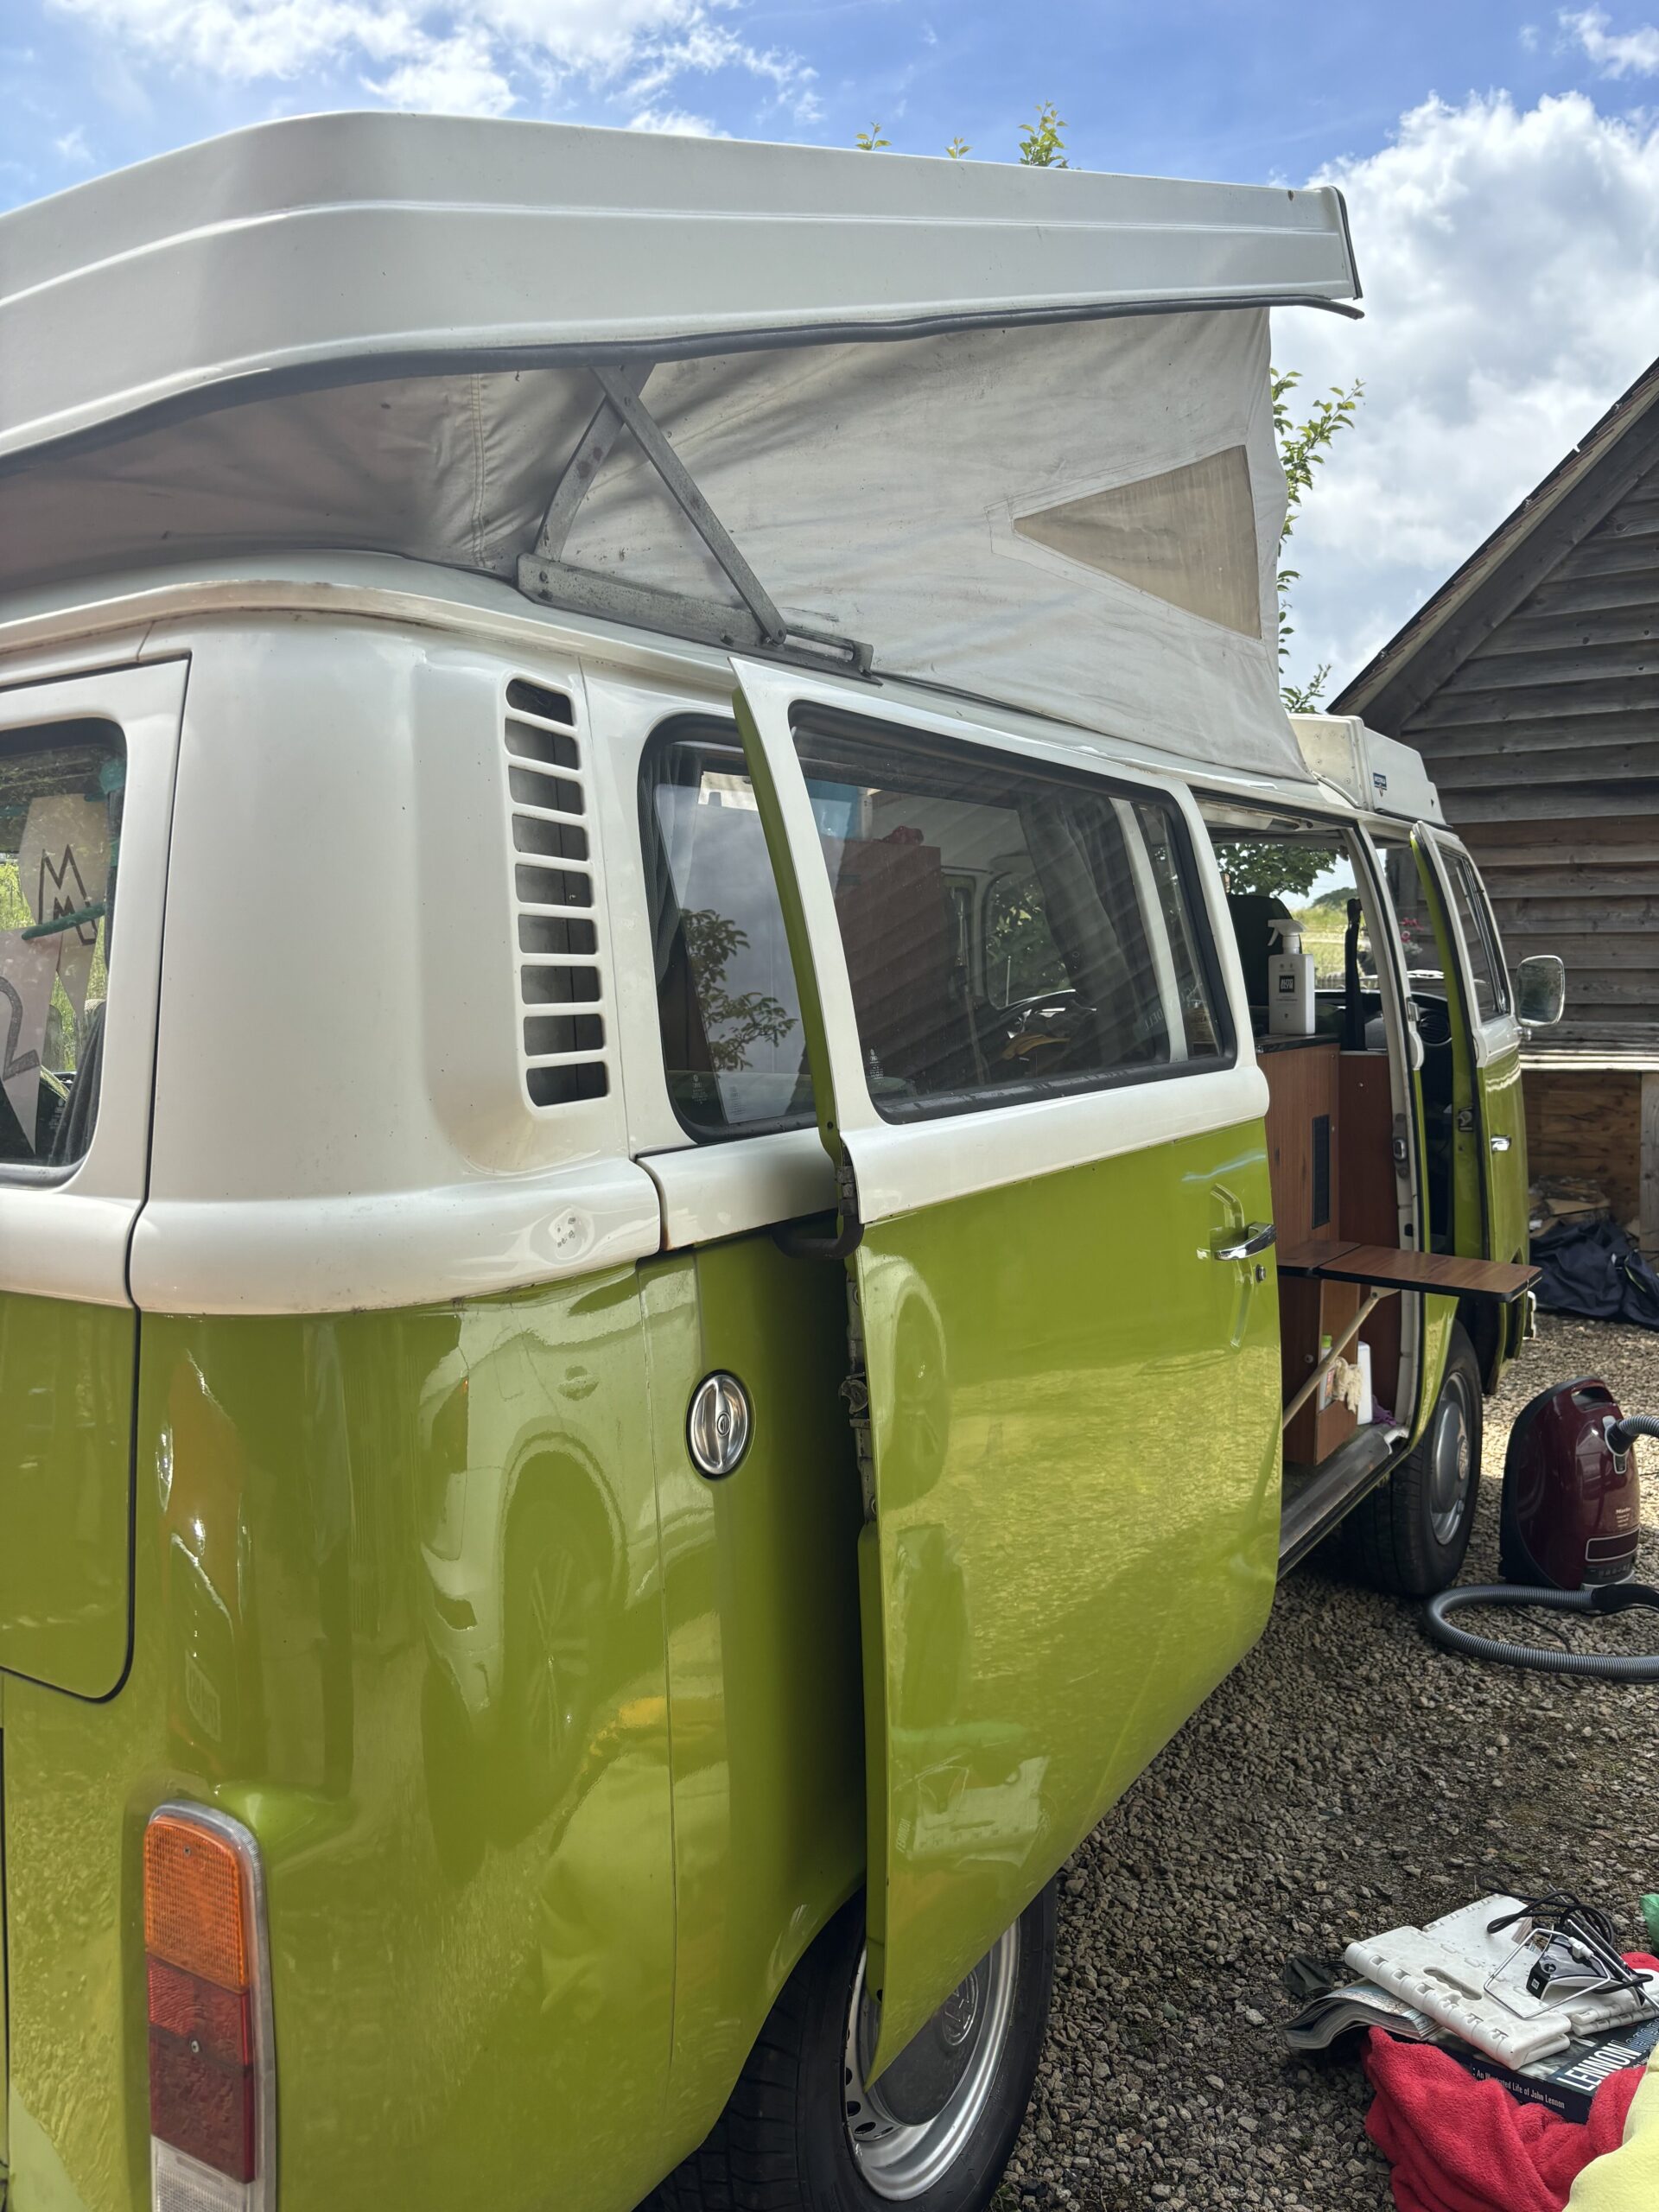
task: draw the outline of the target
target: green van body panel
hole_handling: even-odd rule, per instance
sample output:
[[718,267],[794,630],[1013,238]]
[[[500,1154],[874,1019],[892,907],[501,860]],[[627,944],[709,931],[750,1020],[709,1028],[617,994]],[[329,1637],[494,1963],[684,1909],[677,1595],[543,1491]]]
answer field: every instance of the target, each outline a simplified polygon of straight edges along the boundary
[[90,1699],[108,1696],[124,1674],[129,1653],[131,1433],[137,1318],[131,1307],[100,1306],[0,1291],[0,1667]]
[[[5,1681],[7,1929],[11,1973],[11,2204],[16,2212],[129,2212],[149,2201],[140,1852],[144,1820],[168,1796],[217,1803],[251,1826],[267,1865],[278,2079],[279,2201],[290,2211],[403,2212],[411,2202],[614,2208],[635,2201],[711,2124],[793,1959],[860,1879],[862,1847],[853,1553],[857,1491],[833,1393],[842,1370],[839,1269],[797,1266],[761,1241],[699,1258],[686,1258],[452,1307],[315,1318],[144,1319],[138,1405],[133,1663],[118,1695],[95,1705],[16,1677]],[[761,1422],[745,1465],[720,1490],[690,1474],[683,1433],[689,1393],[710,1358],[747,1373]]]
[[1272,1216],[1264,1129],[1255,1122],[955,1199],[869,1228],[854,1259],[870,1397],[876,1520],[865,1536],[867,1697],[871,1742],[886,1770],[870,1778],[870,1977],[884,2004],[876,2068],[896,2054],[1261,1632],[1274,1592],[1280,1512],[1280,1363],[1276,1277],[1208,1255],[1222,1231]]
[[[664,2155],[683,2156],[699,2143],[723,2105],[784,1982],[812,1938],[862,1882],[865,1844],[856,1546],[861,1510],[851,1431],[838,1391],[847,1371],[844,1281],[836,1263],[786,1258],[767,1235],[709,1244],[643,1268],[652,1353],[671,1698],[677,1934],[673,2062]],[[753,1405],[753,1440],[734,1473],[713,1484],[695,1471],[684,1446],[686,1413],[696,1382],[717,1369],[740,1376]]]

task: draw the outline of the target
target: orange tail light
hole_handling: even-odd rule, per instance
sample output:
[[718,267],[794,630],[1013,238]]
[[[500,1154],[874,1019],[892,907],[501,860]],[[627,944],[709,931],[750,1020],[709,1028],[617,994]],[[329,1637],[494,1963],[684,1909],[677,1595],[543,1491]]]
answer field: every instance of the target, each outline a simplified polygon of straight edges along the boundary
[[168,1805],[154,1813],[145,1831],[143,1864],[153,2212],[264,2212],[275,2199],[271,2182],[274,2142],[268,1975],[260,1862],[253,1837],[238,1821],[199,1806]]

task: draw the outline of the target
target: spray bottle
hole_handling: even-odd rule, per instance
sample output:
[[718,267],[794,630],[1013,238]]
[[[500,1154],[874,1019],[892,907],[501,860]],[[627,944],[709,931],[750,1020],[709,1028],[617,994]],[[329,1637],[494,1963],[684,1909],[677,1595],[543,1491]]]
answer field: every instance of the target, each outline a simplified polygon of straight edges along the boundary
[[1313,956],[1301,951],[1300,925],[1289,917],[1271,920],[1268,926],[1277,940],[1279,949],[1268,957],[1268,970],[1269,1034],[1276,1036],[1311,1036],[1315,1032],[1314,964]]

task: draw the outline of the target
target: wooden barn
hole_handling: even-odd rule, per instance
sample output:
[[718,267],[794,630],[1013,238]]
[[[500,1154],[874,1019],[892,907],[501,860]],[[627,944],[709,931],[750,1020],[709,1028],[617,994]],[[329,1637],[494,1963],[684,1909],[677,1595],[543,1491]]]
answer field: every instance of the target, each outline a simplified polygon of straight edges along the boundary
[[1659,363],[1655,364],[1332,702],[1334,709],[1408,741],[1424,753],[1450,821],[1476,855],[1490,887],[1510,963],[1534,952],[1559,953],[1567,967],[1567,1014],[1558,1028],[1534,1033],[1523,1055],[1532,1174],[1592,1177],[1649,1253],[1659,1251]]

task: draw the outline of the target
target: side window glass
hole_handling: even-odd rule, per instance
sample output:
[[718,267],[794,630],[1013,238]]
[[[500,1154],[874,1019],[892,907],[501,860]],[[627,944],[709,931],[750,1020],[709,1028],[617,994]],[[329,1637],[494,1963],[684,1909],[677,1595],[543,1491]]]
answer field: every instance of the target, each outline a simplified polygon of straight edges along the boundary
[[1396,916],[1412,988],[1444,997],[1445,977],[1430,906],[1417,855],[1409,843],[1402,842],[1383,848],[1384,868]]
[[1172,811],[1085,779],[996,754],[802,719],[795,734],[834,893],[871,1097],[887,1119],[921,1117],[1217,1061],[1222,1055],[1219,1000],[1207,938],[1199,931],[1192,852]]
[[1507,983],[1495,927],[1483,889],[1471,862],[1463,855],[1452,855],[1449,871],[1462,931],[1469,950],[1472,983],[1478,1016],[1484,1020],[1508,1011]]
[[125,768],[124,741],[114,725],[93,721],[60,724],[10,737],[0,747],[0,1015],[5,1049],[0,1065],[0,1163],[13,1166],[67,1168],[84,1157],[98,1111],[110,934],[113,920]]
[[703,1138],[805,1125],[813,1119],[813,1101],[799,1007],[771,860],[741,749],[730,741],[684,738],[647,750],[641,801],[660,1026],[670,1097],[681,1121],[693,1135]]

